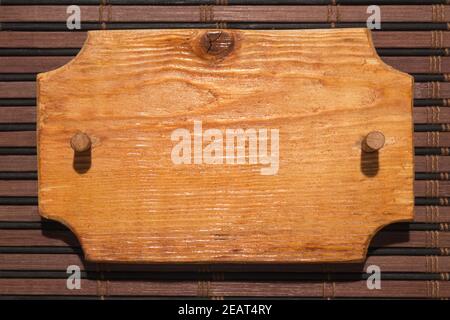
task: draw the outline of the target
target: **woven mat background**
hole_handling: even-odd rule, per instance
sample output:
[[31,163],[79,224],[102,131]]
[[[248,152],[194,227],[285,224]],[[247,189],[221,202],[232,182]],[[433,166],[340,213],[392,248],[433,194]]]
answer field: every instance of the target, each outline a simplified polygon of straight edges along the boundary
[[[46,297],[71,298],[79,297],[97,299],[144,297],[151,298],[190,297],[220,299],[231,297],[360,298],[433,298],[448,299],[450,295],[450,234],[449,230],[450,214],[450,81],[450,7],[447,0],[288,0],[284,1],[246,0],[166,0],[2,0],[0,6],[0,298]],[[76,238],[60,224],[42,220],[37,211],[35,107],[35,73],[48,71],[67,63],[78,52],[86,37],[86,30],[103,29],[163,28],[213,28],[292,29],[354,27],[365,27],[370,3],[381,8],[381,29],[372,31],[377,52],[387,64],[413,75],[416,81],[414,102],[416,190],[415,222],[391,225],[379,232],[371,244],[368,259],[364,264],[259,266],[220,265],[184,265],[150,266],[99,265],[85,262]],[[66,26],[68,4],[81,5],[81,30],[68,30]],[[78,265],[82,272],[81,290],[69,290],[66,286],[68,265]],[[381,290],[369,290],[366,281],[369,275],[366,271],[371,264],[381,267]]]

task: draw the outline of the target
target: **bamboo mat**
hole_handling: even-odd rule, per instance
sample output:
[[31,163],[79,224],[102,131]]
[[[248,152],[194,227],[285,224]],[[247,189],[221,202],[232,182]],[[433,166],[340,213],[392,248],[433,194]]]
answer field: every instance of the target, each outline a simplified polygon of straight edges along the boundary
[[[425,298],[446,299],[450,298],[450,230],[450,30],[450,8],[448,0],[209,0],[72,0],[2,0],[0,7],[0,298],[32,297],[49,298],[93,298],[97,299],[147,297],[191,297],[217,299],[233,297],[324,298]],[[414,106],[415,142],[415,222],[391,225],[379,232],[371,243],[368,259],[362,264],[264,265],[103,265],[85,262],[78,242],[72,233],[56,222],[42,220],[37,211],[35,108],[35,73],[51,70],[65,64],[77,54],[85,39],[87,30],[104,29],[173,28],[305,29],[312,28],[366,27],[367,9],[370,3],[381,7],[381,30],[373,31],[373,39],[378,53],[387,64],[413,75],[415,79]],[[69,4],[81,5],[81,30],[68,31],[66,27],[67,8]],[[80,291],[66,289],[67,268],[70,264],[80,266],[82,278]],[[380,290],[368,290],[366,268],[371,265],[378,265],[382,270]]]

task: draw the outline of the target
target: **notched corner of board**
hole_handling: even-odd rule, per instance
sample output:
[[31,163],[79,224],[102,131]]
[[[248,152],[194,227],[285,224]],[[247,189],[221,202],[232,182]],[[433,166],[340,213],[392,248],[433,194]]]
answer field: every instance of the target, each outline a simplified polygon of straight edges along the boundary
[[369,46],[372,52],[373,56],[377,61],[380,66],[385,70],[396,74],[404,81],[404,85],[410,85],[410,90],[411,90],[410,94],[412,98],[413,95],[414,85],[414,77],[411,75],[407,73],[397,69],[385,63],[379,55],[376,49],[373,41],[372,34],[371,30],[366,28],[361,28],[360,30],[364,31]]
[[99,38],[99,34],[95,33],[98,31],[88,31],[86,38],[81,48],[77,54],[69,61],[63,65],[58,67],[55,69],[37,74],[36,80],[38,87],[37,91],[39,92],[39,87],[45,85],[46,82],[51,81],[53,77],[57,75],[67,71],[72,66],[76,64],[83,59],[84,56],[89,54],[89,49],[95,47],[97,42]]

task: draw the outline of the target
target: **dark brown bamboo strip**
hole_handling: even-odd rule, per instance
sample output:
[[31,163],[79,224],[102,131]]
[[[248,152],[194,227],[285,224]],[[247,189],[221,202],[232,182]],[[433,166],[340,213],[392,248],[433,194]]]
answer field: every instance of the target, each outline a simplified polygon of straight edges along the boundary
[[[72,254],[0,254],[0,270],[66,270],[69,265],[75,265],[79,266],[81,270],[88,270],[97,271],[95,263],[91,264],[85,261],[80,255]],[[448,257],[439,257],[443,259]],[[126,265],[124,269],[128,269]]]
[[389,281],[384,280],[382,283],[382,289],[378,290],[368,290],[366,281],[359,281],[337,282],[331,284],[332,290],[329,291],[332,297],[353,297],[355,298],[366,297],[379,298],[384,297],[427,298],[446,298],[450,296],[450,282],[446,281]]
[[[368,289],[366,281],[333,282],[329,281],[325,282],[305,282],[293,281],[284,283],[268,282],[249,282],[245,281],[237,282],[221,282],[217,281],[207,283],[207,289],[203,293],[209,296],[261,297],[265,296],[284,297],[292,297],[301,296],[331,298],[342,297],[386,297],[431,298],[448,297],[450,293],[450,282],[440,281],[400,281],[384,280],[380,290],[372,290]],[[112,294],[120,294],[118,282],[112,282],[108,287],[108,292]],[[127,295],[133,295],[133,291],[127,290]],[[123,283],[123,287],[130,285],[132,283]],[[122,291],[126,288],[120,288]]]
[[444,31],[418,31],[404,32],[382,31],[372,32],[372,37],[375,47],[380,48],[443,48],[450,47],[450,32]]
[[414,221],[417,222],[435,223],[438,222],[442,223],[446,223],[450,222],[450,207],[434,206],[415,206],[415,216]]
[[[67,6],[6,6],[2,5],[0,12],[0,22],[23,22],[27,21],[32,22],[47,22],[66,21],[67,17]],[[91,22],[99,21],[99,6],[80,6],[81,12],[82,22],[93,21]],[[193,14],[197,8],[192,8],[189,12]],[[166,7],[162,7],[162,12]]]
[[[0,123],[36,123],[36,107],[2,107],[0,110]],[[0,162],[1,164],[1,157]]]
[[[37,57],[2,57],[0,60],[0,73],[33,73],[50,71],[63,65],[73,59],[73,57],[67,56]],[[383,61],[397,69],[409,73],[430,73],[434,74],[439,73],[450,73],[450,57],[431,56],[425,57],[382,57]]]
[[448,197],[450,194],[450,181],[426,180],[416,180],[414,183],[414,190],[415,196],[420,197]]
[[[106,6],[100,10],[98,6],[80,6],[82,22],[212,22],[241,22],[245,21],[260,22],[365,22],[370,15],[366,12],[368,6],[332,6],[251,6],[237,5],[235,6]],[[450,12],[450,7],[446,5],[410,5],[406,6],[396,5],[381,5],[380,9],[383,14],[383,22],[447,22]],[[2,6],[0,13],[0,22],[50,22],[65,21],[67,17],[66,6]]]
[[32,147],[36,146],[36,135],[35,131],[19,131],[17,132],[0,132],[0,147]]
[[383,57],[382,60],[389,65],[404,72],[411,73],[447,73],[450,68],[450,57],[441,57],[432,56],[428,57]]
[[[0,98],[36,98],[36,86],[34,81],[26,81],[24,82],[0,82]],[[425,82],[423,83],[415,83],[415,91],[414,95],[416,99],[425,99],[429,98],[433,99],[450,98],[450,82]]]
[[63,57],[2,57],[0,60],[0,73],[31,73],[44,72],[52,70],[57,68],[65,64],[74,58],[65,56]]
[[[221,0],[109,0],[105,3],[109,5],[216,5],[220,4],[227,5],[270,5],[316,5],[339,4],[343,5],[348,4],[356,4],[360,5],[371,4],[403,4],[401,5],[410,4],[448,4],[448,1],[444,0],[225,0],[227,1]],[[2,4],[7,5],[73,5],[99,5],[99,0],[2,0]]]
[[41,221],[41,218],[39,214],[37,206],[0,206],[0,221],[22,221],[26,222]]
[[[380,231],[374,238],[371,243],[370,247],[382,247],[386,248],[395,247],[405,247],[409,248],[414,247],[433,248],[446,247],[450,247],[450,232],[432,231]],[[38,230],[17,230],[5,229],[0,231],[0,246],[79,246],[78,242],[73,234],[69,231],[51,230],[46,231]]]
[[[276,8],[268,6],[259,6],[255,7],[243,6],[214,6],[212,21],[220,21],[237,22],[242,21],[281,22],[365,22],[368,16],[366,6],[304,6],[300,7],[290,6],[284,6]],[[383,22],[436,22],[445,21],[450,13],[450,7],[446,6],[397,6],[380,6],[380,9],[383,14]],[[126,9],[124,7],[123,12],[113,13],[110,21],[124,21]],[[142,19],[142,13],[136,16]]]
[[[428,156],[415,156],[414,163],[416,172],[445,172],[450,171],[450,157],[446,156],[440,156],[430,155]],[[0,159],[1,162],[1,156]],[[1,170],[1,164],[0,167]]]
[[[87,32],[19,32],[4,31],[0,33],[0,48],[81,48],[86,38]],[[450,32],[446,31],[413,31],[407,32],[385,31],[373,31],[372,36],[374,44],[377,48],[445,48],[450,47]]]
[[68,290],[66,284],[66,279],[28,279],[25,281],[22,279],[0,279],[0,295],[70,295],[94,295],[98,296],[115,295],[127,295],[127,292],[131,292],[135,295],[158,296],[190,296],[194,297],[198,295],[198,289],[199,283],[196,281],[172,281],[168,282],[162,281],[130,281],[120,285],[121,281],[108,288],[107,286],[113,282],[109,281],[102,281],[83,279],[80,290]]
[[81,288],[78,290],[68,290],[66,284],[66,279],[25,279],[27,280],[19,279],[0,279],[0,295],[69,295],[73,296],[80,295],[98,295],[98,282],[95,280],[90,280],[84,279]]
[[[264,30],[273,29],[279,30],[294,29],[312,29],[335,28],[367,28],[366,22],[342,22],[338,23],[330,22],[316,22],[312,23],[294,22],[255,22],[246,21],[242,22],[113,22],[82,22],[80,31],[97,30],[151,29],[177,29],[181,28],[186,29],[198,28],[209,29],[225,28],[232,29]],[[450,30],[450,26],[445,22],[420,23],[414,22],[382,22],[380,31],[446,31]],[[1,25],[3,31],[56,31],[63,32],[67,31],[67,26],[65,22],[3,22]]]
[[[439,124],[446,123],[450,123],[450,108],[433,106],[431,107],[420,107],[414,108],[413,116],[414,118],[414,122],[418,124],[433,123]],[[0,118],[1,120],[1,115]]]
[[365,272],[370,265],[378,265],[383,272],[414,272],[433,273],[450,272],[450,257],[446,256],[369,256],[364,263],[342,264],[308,264],[286,265],[247,265],[225,264],[202,265],[188,264],[156,265],[101,264],[91,263],[84,260],[80,255],[72,254],[0,254],[0,270],[40,270],[65,271],[69,265],[75,265],[79,266],[81,271],[88,271],[95,272],[99,271],[120,272],[279,272],[283,273],[290,272],[321,273],[327,272],[340,273],[351,273],[349,272],[361,273]]
[[94,280],[82,279],[81,290],[68,290],[66,284],[66,279],[17,279],[0,279],[0,295],[93,295],[102,297],[117,296],[180,296],[203,297],[309,297],[327,298],[348,297],[385,297],[396,298],[400,297],[417,298],[446,298],[450,296],[450,281],[415,281],[383,280],[381,290],[370,290],[364,280],[347,282],[317,281],[312,282],[308,281],[221,281],[160,281],[146,280],[140,281],[130,280],[126,281],[120,280]]
[[0,157],[0,172],[11,172],[32,171],[37,171],[37,161],[36,156],[32,155],[5,155]]
[[[0,82],[0,98],[36,98],[36,82],[32,81],[28,81],[26,82]],[[427,91],[424,89],[419,89],[422,91]]]
[[[450,98],[450,83],[446,82],[425,82],[423,83],[415,83],[414,92],[414,98],[419,99],[427,99]],[[1,91],[1,82],[0,84],[0,93]]]
[[378,232],[372,240],[370,246],[373,247],[424,247],[429,248],[446,247],[450,247],[450,232],[430,231],[415,231],[403,232],[397,231],[389,232]]
[[417,147],[446,147],[450,146],[450,132],[438,132],[434,131],[436,132],[415,132],[414,135],[414,146]]
[[32,230],[0,230],[0,246],[64,246],[79,246],[78,242],[74,235],[70,232],[66,231],[52,230],[53,231]]
[[0,196],[37,196],[37,181],[33,180],[15,180],[11,181],[7,180],[0,180]]
[[[142,0],[109,0],[105,2],[109,5],[220,5],[278,5],[325,5],[338,4],[342,5],[349,4],[355,5],[378,4],[387,4],[391,5],[398,4],[404,5],[423,4],[448,4],[448,0],[225,0]],[[100,0],[2,0],[2,4],[7,5],[73,5],[98,5]]]
[[[4,31],[0,33],[0,48],[81,48],[86,38],[87,32],[14,32]],[[447,34],[444,38],[448,38]]]

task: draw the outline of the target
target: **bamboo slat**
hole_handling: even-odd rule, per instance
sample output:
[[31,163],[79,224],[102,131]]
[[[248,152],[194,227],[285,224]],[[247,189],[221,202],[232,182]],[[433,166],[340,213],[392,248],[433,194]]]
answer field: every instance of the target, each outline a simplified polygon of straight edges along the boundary
[[450,133],[446,132],[415,132],[414,135],[414,143],[415,147],[445,147],[450,145]]
[[415,108],[413,114],[415,124],[416,123],[450,123],[450,108],[430,107],[426,107],[424,108]]
[[[268,6],[264,5],[254,6],[235,5],[233,6],[106,6],[101,10],[96,6],[80,6],[81,16],[84,22],[189,22],[240,22],[245,21],[260,22],[366,22],[368,15],[366,6],[353,6],[349,5],[343,6]],[[383,22],[447,22],[450,12],[450,6],[444,5],[410,5],[406,6],[392,5],[387,6],[381,5],[380,9],[383,14]],[[0,13],[0,22],[51,22],[66,21],[67,15],[65,6],[34,6],[30,7],[5,5]]]
[[10,206],[4,205],[0,207],[0,221],[40,221],[41,219],[40,215],[39,215],[37,206]]
[[23,132],[18,131],[20,132],[0,132],[0,147],[7,147],[11,146],[16,147],[34,147],[36,144],[36,133],[33,131],[21,131]]
[[382,290],[369,290],[366,281],[334,282],[330,281],[313,282],[291,281],[287,282],[253,281],[141,281],[82,280],[81,290],[67,290],[65,279],[28,279],[24,281],[20,279],[0,279],[0,295],[94,295],[103,297],[114,296],[161,296],[226,297],[296,297],[300,296],[307,297],[321,297],[325,298],[340,297],[388,297],[431,298],[448,297],[450,293],[450,281],[400,281],[384,280]]
[[353,272],[358,273],[365,272],[370,265],[378,265],[383,272],[403,272],[407,269],[408,272],[429,273],[444,273],[449,271],[448,268],[450,261],[450,256],[369,256],[364,263],[348,264],[311,264],[289,265],[224,265],[220,264],[208,265],[194,265],[190,264],[166,265],[137,265],[105,264],[101,265],[94,263],[86,262],[80,255],[72,254],[0,254],[0,271],[11,270],[24,271],[29,270],[38,271],[42,270],[55,271],[66,271],[67,267],[71,265],[75,265],[79,266],[81,271],[86,271],[95,272],[99,271],[126,272],[204,272],[270,272],[285,273],[290,272],[313,273],[327,273],[331,272],[342,273],[348,273]]
[[[2,107],[0,110],[0,123],[35,123],[36,119],[36,107]],[[0,162],[2,161],[0,158]]]
[[[200,5],[253,5],[303,5],[307,4],[314,5],[341,4],[403,4],[407,5],[418,4],[448,4],[448,1],[444,0],[229,0],[225,1],[221,0],[108,0],[107,4],[110,5]],[[69,5],[73,4],[80,5],[97,5],[99,4],[98,0],[2,0],[2,3],[6,5]]]
[[450,181],[427,180],[423,181],[417,181],[417,179],[414,183],[415,195],[418,197],[446,197],[450,195]]

